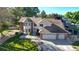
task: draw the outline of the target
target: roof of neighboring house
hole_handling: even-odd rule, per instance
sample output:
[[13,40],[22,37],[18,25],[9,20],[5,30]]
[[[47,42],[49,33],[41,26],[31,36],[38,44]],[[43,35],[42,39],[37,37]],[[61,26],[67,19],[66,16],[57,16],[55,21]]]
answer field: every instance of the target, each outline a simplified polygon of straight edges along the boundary
[[42,34],[46,33],[44,34],[53,33],[70,33],[64,29],[60,28],[60,27],[55,25],[54,23],[52,26],[47,26],[40,31],[41,35]]

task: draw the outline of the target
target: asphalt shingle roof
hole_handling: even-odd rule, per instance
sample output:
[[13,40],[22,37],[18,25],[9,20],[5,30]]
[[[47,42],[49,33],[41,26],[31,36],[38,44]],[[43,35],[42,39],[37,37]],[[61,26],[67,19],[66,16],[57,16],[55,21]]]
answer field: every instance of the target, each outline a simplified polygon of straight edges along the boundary
[[53,24],[51,25],[53,26],[47,26],[43,28],[43,29],[39,32],[43,34],[45,33],[49,34],[47,33],[70,33],[64,29],[61,28]]
[[47,26],[40,31],[40,33],[68,33],[65,29],[63,24],[61,20],[54,19],[50,18],[51,19],[47,18],[43,18],[43,19],[39,17],[40,18],[34,17],[20,17],[22,18],[18,21],[21,22],[26,22],[24,21],[28,19],[28,18],[34,22],[35,24],[39,24],[40,23],[44,20],[48,21],[54,25],[50,26]]

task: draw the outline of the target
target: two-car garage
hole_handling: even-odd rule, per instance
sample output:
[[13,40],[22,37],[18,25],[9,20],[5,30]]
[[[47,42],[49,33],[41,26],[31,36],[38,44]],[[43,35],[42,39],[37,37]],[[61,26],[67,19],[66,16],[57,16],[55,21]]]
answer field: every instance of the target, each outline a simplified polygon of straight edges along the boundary
[[56,39],[56,34],[51,35],[47,34],[42,35],[42,38],[45,39]]
[[59,36],[58,34],[58,39],[66,39],[66,34],[60,34]]
[[66,35],[67,34],[43,34],[42,37],[42,39],[53,39],[51,40],[60,39],[65,39]]
[[61,28],[53,24],[51,25],[53,26],[47,26],[41,30],[39,31],[42,39],[54,40],[58,39],[62,40],[60,39],[66,39],[67,37],[66,36],[70,33],[64,29]]

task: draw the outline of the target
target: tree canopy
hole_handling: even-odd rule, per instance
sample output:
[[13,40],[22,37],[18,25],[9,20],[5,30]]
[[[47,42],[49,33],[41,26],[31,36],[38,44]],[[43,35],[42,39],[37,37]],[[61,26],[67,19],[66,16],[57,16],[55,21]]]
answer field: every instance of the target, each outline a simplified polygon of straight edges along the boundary
[[45,17],[47,16],[45,11],[43,10],[41,13],[41,17],[43,18],[47,18]]
[[24,16],[27,17],[25,16],[29,17],[38,16],[36,15],[40,12],[38,8],[39,7],[14,7],[16,8],[11,8],[11,13],[14,15],[16,23],[18,23],[18,20],[22,17]]
[[71,19],[70,22],[75,24],[79,24],[79,11],[74,11],[76,12],[67,12],[64,16],[67,18]]
[[55,13],[53,13],[48,15],[47,14],[47,18],[53,18],[58,19],[62,19],[63,16],[59,14]]
[[40,12],[38,8],[39,7],[24,7],[25,16],[29,17],[38,16],[36,15]]
[[7,8],[3,7],[5,8],[1,7],[0,10],[0,21],[4,21],[11,20],[12,17],[13,19],[13,17],[10,12],[9,8]]

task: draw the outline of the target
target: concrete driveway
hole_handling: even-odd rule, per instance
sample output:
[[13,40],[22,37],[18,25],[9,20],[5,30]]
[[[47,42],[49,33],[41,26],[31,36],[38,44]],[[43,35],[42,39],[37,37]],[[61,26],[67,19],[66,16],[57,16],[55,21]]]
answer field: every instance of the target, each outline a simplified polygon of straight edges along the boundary
[[36,36],[26,35],[24,37],[24,35],[19,38],[30,38],[30,39],[38,44],[38,47],[40,51],[74,51],[76,50],[72,47],[71,43],[72,45],[72,41],[70,40],[61,40],[63,39],[55,40],[46,40],[40,39],[40,38]]
[[[35,41],[41,49],[41,51],[77,51],[72,47],[71,43],[72,45],[72,41],[68,40],[55,40],[49,41],[51,40],[47,40],[37,39],[39,40],[35,40]],[[34,41],[34,40],[33,39],[33,41]]]
[[65,40],[67,39],[63,40],[53,40],[52,42],[59,48],[65,51],[75,51],[77,50],[73,48],[71,44],[74,42],[70,40]]
[[49,41],[43,40],[31,40],[35,42],[36,42],[38,46],[40,51],[64,51],[62,50],[57,47],[56,46],[55,44]]

